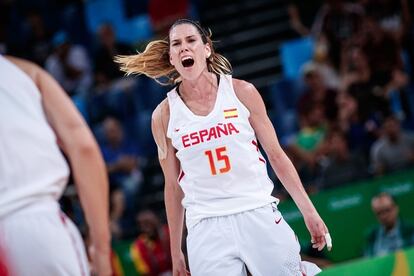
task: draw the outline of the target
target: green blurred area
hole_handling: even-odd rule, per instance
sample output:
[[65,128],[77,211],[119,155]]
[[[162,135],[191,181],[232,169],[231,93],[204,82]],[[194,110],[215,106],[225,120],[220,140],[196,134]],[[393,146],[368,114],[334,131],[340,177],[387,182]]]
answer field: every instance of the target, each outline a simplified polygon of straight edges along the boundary
[[[368,229],[377,224],[375,217],[371,210],[371,198],[378,193],[385,191],[389,193],[395,197],[397,203],[400,207],[400,217],[405,220],[412,223],[414,222],[413,202],[414,198],[414,170],[409,170],[388,175],[383,177],[356,183],[332,190],[319,193],[310,197],[328,227],[333,240],[333,247],[332,251],[327,253],[327,257],[334,262],[339,262],[348,260],[362,256],[365,241],[364,239]],[[310,237],[300,213],[293,201],[287,201],[279,204],[279,207],[285,219],[290,225],[298,236],[300,242],[303,248],[309,243]]]
[[325,276],[358,276],[362,275],[377,276],[407,276],[414,275],[414,248],[403,251],[400,251],[396,253],[381,257],[369,259],[364,259],[342,264],[326,269],[318,275]]
[[[414,198],[414,170],[409,170],[366,181],[355,183],[348,186],[322,192],[310,197],[329,228],[333,241],[333,251],[325,253],[330,261],[342,263],[324,270],[323,275],[339,275],[344,276],[348,275],[393,276],[405,276],[414,275],[414,249],[406,250],[403,255],[408,265],[408,274],[399,272],[395,275],[396,261],[396,254],[392,254],[382,257],[367,259],[357,259],[362,256],[363,248],[365,243],[364,239],[367,232],[377,222],[371,210],[371,198],[379,192],[385,191],[393,195],[400,208],[400,217],[409,222],[414,222],[413,202]],[[296,233],[303,247],[309,243],[310,237],[299,211],[293,201],[286,201],[279,204],[279,208],[284,216]],[[131,252],[132,241],[119,241],[113,243],[113,249],[119,263],[121,271],[117,271],[116,276],[129,275],[142,275],[137,271]]]

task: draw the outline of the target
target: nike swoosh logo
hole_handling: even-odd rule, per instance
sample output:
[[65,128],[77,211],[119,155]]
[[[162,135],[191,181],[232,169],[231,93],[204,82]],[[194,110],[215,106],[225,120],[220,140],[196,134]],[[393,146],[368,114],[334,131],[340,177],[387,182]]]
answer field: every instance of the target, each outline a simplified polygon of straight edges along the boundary
[[279,224],[282,218],[277,219],[279,220],[275,220],[275,223],[278,224]]

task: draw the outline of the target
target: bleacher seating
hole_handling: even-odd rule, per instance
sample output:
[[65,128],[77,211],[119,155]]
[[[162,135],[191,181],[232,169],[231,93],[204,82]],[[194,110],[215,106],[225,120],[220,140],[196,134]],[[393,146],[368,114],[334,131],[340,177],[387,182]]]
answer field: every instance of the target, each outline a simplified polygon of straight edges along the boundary
[[88,0],[85,4],[85,13],[87,25],[91,33],[95,33],[101,24],[106,23],[111,23],[116,32],[118,41],[131,44],[135,44],[139,41],[146,40],[153,36],[153,31],[148,14],[144,14],[129,18],[126,16],[120,1],[116,0]]

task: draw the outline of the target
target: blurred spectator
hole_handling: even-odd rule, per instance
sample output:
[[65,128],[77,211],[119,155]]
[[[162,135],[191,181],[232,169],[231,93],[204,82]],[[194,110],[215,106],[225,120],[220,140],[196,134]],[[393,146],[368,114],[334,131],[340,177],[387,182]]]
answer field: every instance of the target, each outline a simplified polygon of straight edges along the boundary
[[134,198],[138,192],[142,183],[142,178],[139,161],[140,157],[140,150],[137,145],[130,140],[124,133],[121,123],[116,119],[112,117],[108,117],[103,121],[104,141],[101,145],[101,148],[105,162],[106,162],[111,186],[121,188],[126,195],[127,205],[130,205],[130,200],[134,200]]
[[139,91],[138,86],[140,79],[135,77],[125,77],[113,80],[108,79],[104,73],[95,73],[95,82],[93,87],[88,94],[90,121],[93,123],[98,123],[104,120],[108,116],[114,116],[124,123],[129,120],[133,119],[136,112],[142,103],[137,95]]
[[323,140],[326,132],[326,120],[324,114],[324,108],[319,104],[313,105],[307,107],[301,112],[300,117],[301,123],[301,127],[298,134],[296,138],[296,145],[301,149],[308,152],[312,152],[316,150]]
[[371,99],[366,101],[370,104],[379,104],[382,106],[377,106],[378,111],[382,112],[381,116],[386,116],[392,112],[401,119],[409,117],[412,111],[407,103],[407,96],[406,87],[408,83],[408,77],[404,70],[403,62],[401,56],[402,50],[400,42],[396,41],[394,37],[389,33],[383,30],[373,18],[366,17],[359,37],[354,40],[359,44],[367,59],[370,70],[370,78],[369,83],[371,88],[370,93]]
[[370,70],[370,76],[369,80],[370,90],[368,95],[372,98],[365,101],[370,105],[381,105],[376,107],[383,117],[392,112],[401,119],[409,118],[412,111],[407,103],[407,96],[406,87],[408,83],[408,75],[403,71],[404,67],[401,55],[402,50],[400,42],[396,41],[394,37],[389,33],[383,30],[373,18],[366,17],[359,37],[355,37],[355,42],[359,44],[367,60]]
[[92,74],[89,57],[85,49],[81,46],[72,44],[67,34],[61,31],[54,36],[52,42],[54,47],[54,51],[47,59],[45,63],[45,68],[63,87],[68,93],[70,95],[81,93],[86,93],[91,86],[92,82]]
[[382,29],[390,33],[395,37],[396,41],[401,42],[406,35],[409,28],[410,20],[409,8],[407,0],[397,0],[399,1],[391,0],[365,0],[361,1],[362,6],[363,5],[367,15],[372,17],[378,22]]
[[[372,118],[380,122],[392,113],[390,101],[390,96],[397,87],[401,87],[402,81],[398,73],[395,77],[396,83],[394,83],[394,79],[389,79],[386,81],[378,77],[373,78],[373,70],[367,55],[360,47],[353,45],[354,46],[345,47],[342,52],[342,82],[341,89],[349,94],[356,99],[359,107],[359,115],[362,122]],[[382,81],[378,82],[379,78]]]
[[119,240],[124,238],[129,235],[125,232],[129,231],[125,227],[125,208],[126,210],[125,202],[125,198],[123,193],[121,189],[117,188],[111,190],[110,197],[110,228],[111,232],[112,240]]
[[341,55],[341,66],[340,71],[342,80],[341,87],[342,91],[347,91],[350,85],[357,83],[369,83],[371,76],[371,68],[369,64],[367,55],[362,51],[361,47],[356,45],[348,44],[342,48]]
[[153,276],[168,276],[172,275],[172,262],[171,262],[169,234],[168,226],[162,224],[156,214],[150,210],[143,210],[137,214],[137,222],[141,233],[131,246],[140,254],[133,255],[132,258],[140,258],[140,260],[134,260],[135,264],[138,261],[145,263],[145,266],[141,265],[140,268],[136,267],[138,271],[142,270],[142,267],[146,267],[148,271],[144,271],[144,275]]
[[346,136],[349,147],[353,150],[357,152],[363,153],[364,157],[369,157],[369,151],[373,142],[377,139],[379,130],[378,123],[371,117],[364,117],[365,112],[364,109],[365,108],[364,103],[358,102],[354,96],[346,92],[339,93],[337,99],[338,109],[338,117],[337,126]]
[[99,122],[109,115],[117,117],[124,122],[133,118],[138,107],[135,100],[135,95],[137,92],[137,84],[140,78],[132,77],[123,77],[123,73],[119,69],[118,65],[113,61],[115,55],[132,53],[133,49],[129,46],[123,43],[119,43],[115,40],[116,36],[114,30],[110,24],[104,24],[100,26],[97,35],[97,44],[95,49],[94,60],[95,73],[94,77],[94,85],[88,94],[90,103],[90,108],[89,110],[92,122]]
[[371,77],[375,85],[385,87],[388,83],[392,81],[394,72],[403,70],[403,65],[401,57],[401,46],[398,41],[396,41],[392,35],[381,29],[378,23],[373,18],[365,17],[363,27],[362,25],[360,36],[356,38],[366,56],[371,70]]
[[382,136],[372,145],[371,154],[371,165],[373,170],[376,175],[380,175],[408,167],[414,165],[414,134],[405,131],[401,129],[400,123],[396,117],[390,115],[384,122],[382,128]]
[[140,150],[137,145],[130,140],[124,133],[121,123],[116,119],[112,117],[107,117],[103,123],[103,131],[104,136],[103,141],[100,145],[109,176],[111,190],[113,190],[111,199],[113,204],[112,214],[112,229],[116,237],[123,239],[134,236],[135,228],[134,216],[137,206],[137,198],[140,192],[143,179],[140,164]]
[[287,147],[287,151],[297,169],[306,188],[313,189],[313,182],[315,179],[318,160],[323,150],[323,140],[327,131],[326,122],[323,109],[320,104],[315,105],[308,105],[302,112],[300,116],[301,125],[299,131]]
[[399,218],[399,207],[391,196],[385,192],[373,197],[371,204],[372,210],[380,224],[370,231],[367,237],[367,243],[364,251],[364,255],[369,257],[386,255],[402,248],[414,245],[414,228],[412,225],[408,224]]
[[288,7],[289,21],[291,28],[297,33],[303,36],[310,35],[310,29],[312,25],[314,19],[319,8],[323,2],[322,0],[307,1],[295,0],[290,0],[288,3]]
[[306,73],[309,71],[315,70],[319,73],[322,80],[327,89],[337,90],[340,86],[341,80],[340,76],[337,70],[323,57],[318,52],[318,46],[317,44],[314,52],[314,56],[312,60],[304,64],[301,69],[303,77],[305,77]]
[[323,110],[324,116],[329,122],[335,121],[337,117],[337,113],[338,109],[336,101],[337,91],[334,90],[327,87],[323,80],[318,66],[312,63],[307,63],[303,68],[303,73],[305,85],[305,92],[301,96],[298,101],[298,113],[300,117],[304,116],[304,112],[313,106],[319,105]]
[[114,30],[110,24],[104,24],[100,26],[97,34],[98,42],[97,48],[95,52],[94,58],[95,72],[97,74],[102,74],[104,78],[110,81],[122,77],[123,73],[119,69],[118,65],[114,63],[113,59],[115,55],[124,54],[132,54],[132,49],[128,45],[120,43],[115,40],[115,35]]
[[335,68],[339,68],[340,60],[340,54],[343,43],[347,41],[360,29],[363,10],[361,6],[356,4],[347,2],[343,0],[325,0],[325,4],[320,9],[315,19],[312,29],[312,33],[316,38],[317,40],[321,39],[327,43],[327,46],[329,59]]
[[345,136],[339,131],[334,130],[327,135],[325,143],[326,143],[326,151],[325,156],[321,161],[320,187],[323,189],[337,187],[363,178],[368,175],[367,170],[368,169],[367,164],[361,154],[356,152],[351,152],[348,146]]

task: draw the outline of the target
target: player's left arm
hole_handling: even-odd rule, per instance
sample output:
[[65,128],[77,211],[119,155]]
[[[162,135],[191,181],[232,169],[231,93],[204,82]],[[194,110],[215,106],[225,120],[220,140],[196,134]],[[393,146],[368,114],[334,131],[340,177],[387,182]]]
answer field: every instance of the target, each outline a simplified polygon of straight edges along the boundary
[[275,130],[267,114],[264,102],[261,96],[255,87],[250,83],[240,80],[234,79],[233,82],[234,89],[240,101],[247,107],[250,112],[250,116],[249,120],[255,132],[257,137],[265,152],[273,169],[282,183],[293,199],[303,215],[307,226],[311,234],[314,247],[322,250],[326,243],[324,234],[328,233],[328,229],[316,210],[303,187],[297,172],[292,163],[279,144]]
[[104,162],[97,144],[93,136],[86,123],[68,96],[58,83],[45,71],[35,64],[24,60],[12,57],[6,57],[13,63],[26,73],[33,81],[37,86],[42,96],[42,104],[48,120],[56,135],[61,147],[69,159],[82,205],[89,228],[93,249],[92,256],[96,271],[100,275],[111,275],[110,258],[110,243],[108,189],[108,181]]

